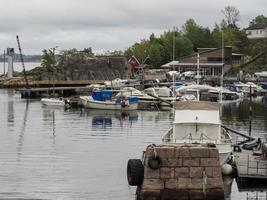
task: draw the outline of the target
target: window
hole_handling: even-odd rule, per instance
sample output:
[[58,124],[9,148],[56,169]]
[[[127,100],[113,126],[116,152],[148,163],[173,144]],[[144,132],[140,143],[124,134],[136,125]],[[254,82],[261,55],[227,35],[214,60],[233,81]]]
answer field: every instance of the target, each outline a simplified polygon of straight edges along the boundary
[[222,58],[220,57],[209,57],[207,58],[208,62],[222,62]]

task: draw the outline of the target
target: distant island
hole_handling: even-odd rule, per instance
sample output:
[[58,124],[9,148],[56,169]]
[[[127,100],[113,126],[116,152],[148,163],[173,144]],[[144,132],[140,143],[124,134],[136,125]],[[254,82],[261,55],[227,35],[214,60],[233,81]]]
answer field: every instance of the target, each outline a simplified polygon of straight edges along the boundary
[[[39,62],[40,64],[42,57],[42,55],[23,55],[24,62]],[[14,57],[14,62],[21,62],[20,56],[19,54],[15,54]],[[2,53],[0,56],[0,62],[4,62],[4,56]],[[6,61],[7,63],[7,59],[6,57]]]

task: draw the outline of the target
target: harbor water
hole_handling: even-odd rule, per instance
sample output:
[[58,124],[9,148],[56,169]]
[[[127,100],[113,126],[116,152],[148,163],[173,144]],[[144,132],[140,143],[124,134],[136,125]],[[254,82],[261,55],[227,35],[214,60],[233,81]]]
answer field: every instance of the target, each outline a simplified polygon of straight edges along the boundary
[[[29,100],[23,99],[12,90],[0,89],[0,96],[0,186],[0,199],[64,199],[117,200],[135,200],[135,187],[128,186],[126,174],[126,166],[129,158],[141,158],[142,152],[147,145],[153,143],[161,143],[161,137],[171,126],[173,118],[172,112],[166,111],[137,111],[125,113],[110,111],[75,109],[66,110],[59,108],[43,107],[39,100]],[[245,134],[250,134],[255,137],[264,137],[267,131],[267,106],[264,99],[258,99],[252,102],[252,117],[249,111],[249,100],[237,103],[225,104],[222,110],[222,120],[224,124]],[[229,178],[226,191],[228,199],[267,199],[267,192],[262,189],[239,189],[235,180]],[[234,136],[234,140],[240,140]]]

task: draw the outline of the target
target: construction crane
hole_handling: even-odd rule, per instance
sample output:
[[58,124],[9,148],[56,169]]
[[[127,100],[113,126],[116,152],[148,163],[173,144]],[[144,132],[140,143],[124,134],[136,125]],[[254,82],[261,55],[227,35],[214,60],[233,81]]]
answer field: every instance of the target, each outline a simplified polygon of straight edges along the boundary
[[24,66],[24,61],[21,48],[18,34],[16,37],[19,50],[20,54],[20,56],[23,68],[23,73],[26,84],[26,88],[29,88],[29,85],[28,80],[26,75],[25,64]]

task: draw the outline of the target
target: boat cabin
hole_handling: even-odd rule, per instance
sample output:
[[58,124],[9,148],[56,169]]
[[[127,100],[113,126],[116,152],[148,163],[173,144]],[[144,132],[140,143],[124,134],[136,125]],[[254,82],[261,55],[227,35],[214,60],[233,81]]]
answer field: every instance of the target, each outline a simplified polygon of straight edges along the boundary
[[176,143],[184,142],[191,143],[201,143],[204,141],[213,141],[216,145],[221,139],[221,129],[220,112],[219,114],[220,108],[220,104],[216,102],[198,101],[187,101],[185,102],[177,102],[174,104],[175,112],[175,118],[173,124],[173,129],[172,140]]

